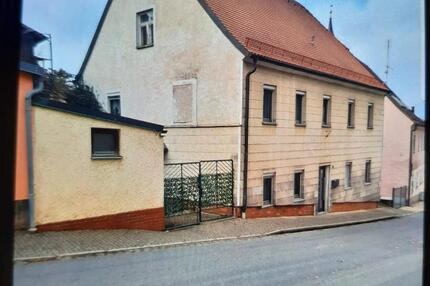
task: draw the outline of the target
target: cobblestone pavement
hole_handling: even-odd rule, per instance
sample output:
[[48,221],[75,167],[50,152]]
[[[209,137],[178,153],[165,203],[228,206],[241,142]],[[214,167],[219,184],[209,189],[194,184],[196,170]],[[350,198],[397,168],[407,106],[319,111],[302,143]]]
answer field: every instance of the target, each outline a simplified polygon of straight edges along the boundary
[[130,248],[137,248],[151,246],[162,246],[215,240],[220,239],[227,239],[266,235],[275,232],[292,230],[296,228],[326,226],[372,219],[377,219],[400,216],[422,211],[422,203],[412,207],[397,209],[382,207],[373,210],[338,213],[333,213],[317,216],[270,218],[254,219],[232,219],[208,222],[198,225],[172,231],[160,232],[133,230],[110,230],[31,233],[24,231],[15,232],[15,245],[14,256],[16,260],[23,260],[31,258],[52,258],[58,256],[74,255],[87,252],[108,251]]

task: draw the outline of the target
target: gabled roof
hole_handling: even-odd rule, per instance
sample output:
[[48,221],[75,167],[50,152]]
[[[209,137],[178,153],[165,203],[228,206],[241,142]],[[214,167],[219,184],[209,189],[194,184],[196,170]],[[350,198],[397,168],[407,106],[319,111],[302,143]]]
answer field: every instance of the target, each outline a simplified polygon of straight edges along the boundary
[[228,0],[198,0],[218,26],[233,43],[237,47],[244,53],[257,56],[294,67],[356,83],[388,92],[389,88],[366,67],[331,33],[305,8],[295,0]]
[[425,121],[423,120],[415,114],[413,110],[407,107],[407,105],[403,103],[401,99],[395,94],[392,91],[391,93],[387,95],[387,96],[394,105],[412,121],[416,124],[421,126],[425,126]]

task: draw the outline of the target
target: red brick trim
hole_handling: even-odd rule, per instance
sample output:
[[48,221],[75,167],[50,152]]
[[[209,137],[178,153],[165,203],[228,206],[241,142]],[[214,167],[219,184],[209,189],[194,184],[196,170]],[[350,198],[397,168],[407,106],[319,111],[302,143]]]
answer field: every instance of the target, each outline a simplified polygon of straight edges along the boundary
[[165,229],[164,208],[157,208],[153,209],[149,209],[103,216],[81,219],[38,225],[36,230],[42,232],[45,231],[54,231],[77,230],[115,229],[139,229],[157,231],[161,231]]
[[361,210],[373,209],[378,207],[378,202],[344,202],[342,203],[332,203],[331,207],[330,212],[343,212]]
[[278,206],[264,207],[266,208],[258,207],[247,207],[246,214],[246,218],[258,218],[271,217],[294,216],[310,216],[314,215],[314,204],[304,204],[302,205],[294,205]]

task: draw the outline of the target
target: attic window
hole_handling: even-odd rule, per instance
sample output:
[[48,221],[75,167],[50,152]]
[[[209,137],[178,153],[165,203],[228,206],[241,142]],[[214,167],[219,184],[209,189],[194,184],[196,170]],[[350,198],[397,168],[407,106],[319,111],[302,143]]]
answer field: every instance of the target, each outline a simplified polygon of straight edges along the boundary
[[150,9],[145,11],[137,13],[137,48],[142,48],[149,47],[153,46],[154,42],[154,24],[153,9]]

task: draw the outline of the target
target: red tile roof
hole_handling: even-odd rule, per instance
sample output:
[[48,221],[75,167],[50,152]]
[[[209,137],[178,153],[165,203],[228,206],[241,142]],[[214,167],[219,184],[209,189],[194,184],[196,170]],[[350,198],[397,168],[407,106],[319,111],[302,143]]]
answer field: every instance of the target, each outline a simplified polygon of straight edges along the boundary
[[380,89],[388,90],[387,86],[367,67],[351,54],[349,50],[339,41],[307,10],[300,4],[292,0],[201,0],[202,4],[206,7],[221,27],[228,34],[230,38],[241,46],[246,52],[286,64],[329,75],[355,82]]

